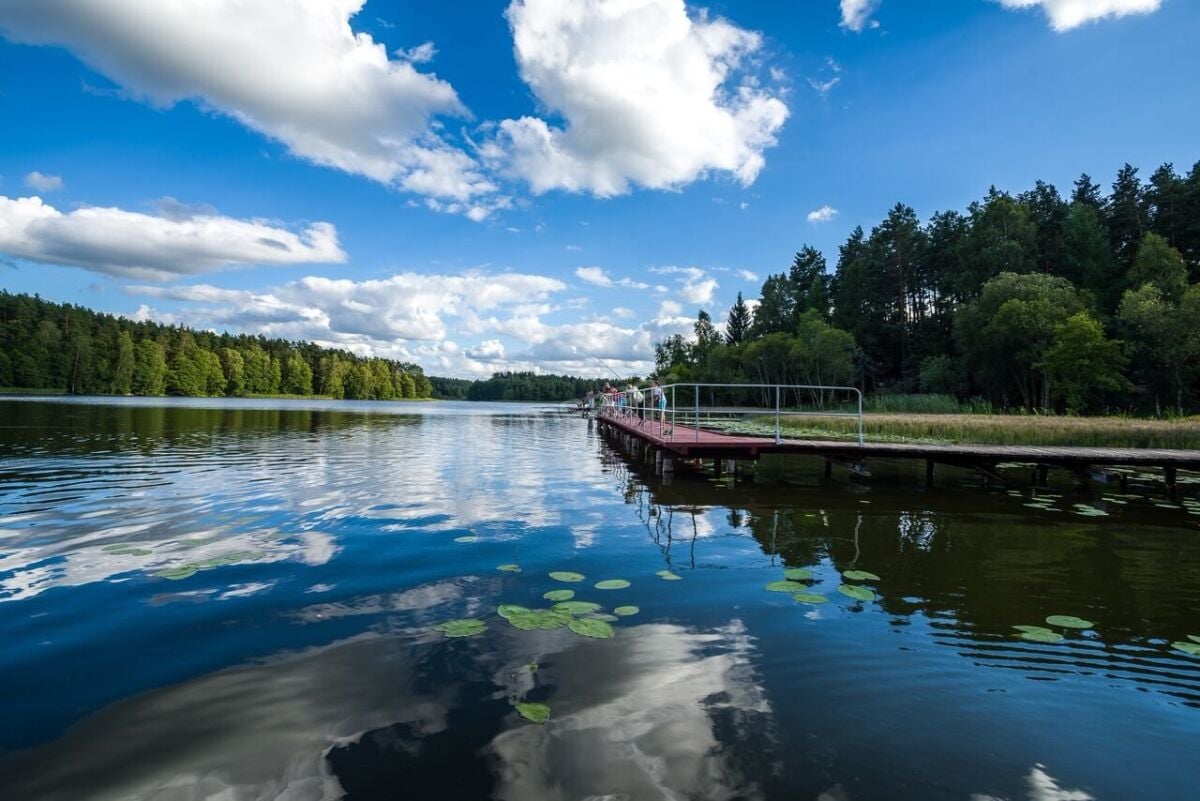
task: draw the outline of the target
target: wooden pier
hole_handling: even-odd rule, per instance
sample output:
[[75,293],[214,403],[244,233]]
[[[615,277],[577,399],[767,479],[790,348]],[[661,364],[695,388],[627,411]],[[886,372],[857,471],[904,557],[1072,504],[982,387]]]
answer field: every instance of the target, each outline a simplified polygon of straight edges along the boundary
[[1200,471],[1200,450],[990,445],[950,445],[907,443],[863,443],[827,440],[778,439],[716,432],[692,425],[674,425],[644,418],[639,414],[624,414],[607,409],[597,417],[598,425],[656,450],[661,464],[660,470],[671,471],[674,459],[714,459],[723,472],[722,461],[756,460],[765,455],[780,454],[807,455],[824,459],[827,476],[833,464],[844,464],[862,474],[867,458],[923,460],[926,466],[926,483],[932,485],[935,466],[939,464],[971,469],[1004,483],[996,471],[998,465],[1016,463],[1034,465],[1036,483],[1044,486],[1049,468],[1066,469],[1085,479],[1114,467],[1161,469],[1167,491],[1174,496],[1177,470]]

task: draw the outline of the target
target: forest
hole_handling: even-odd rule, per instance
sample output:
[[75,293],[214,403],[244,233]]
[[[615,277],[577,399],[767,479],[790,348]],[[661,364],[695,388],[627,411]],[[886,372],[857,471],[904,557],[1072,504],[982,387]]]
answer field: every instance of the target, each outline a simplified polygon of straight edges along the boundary
[[432,397],[432,385],[419,366],[376,358],[362,358],[346,351],[320,347],[316,344],[244,335],[221,334],[112,316],[69,304],[52,303],[35,296],[0,291],[0,387],[81,394],[207,396],[285,395],[384,400]]
[[1086,174],[1076,180],[1068,198],[1045,181],[1016,196],[994,189],[963,211],[938,212],[923,224],[913,209],[898,203],[870,233],[857,227],[840,247],[832,273],[822,252],[805,245],[785,272],[766,277],[757,303],[738,296],[722,330],[701,310],[691,339],[676,335],[656,344],[656,371],[670,380],[855,385],[872,394],[939,393],[1007,410],[1178,415],[1196,411],[1200,396],[1200,162],[1184,177],[1165,163],[1144,182],[1128,163],[1119,171],[1107,194]]

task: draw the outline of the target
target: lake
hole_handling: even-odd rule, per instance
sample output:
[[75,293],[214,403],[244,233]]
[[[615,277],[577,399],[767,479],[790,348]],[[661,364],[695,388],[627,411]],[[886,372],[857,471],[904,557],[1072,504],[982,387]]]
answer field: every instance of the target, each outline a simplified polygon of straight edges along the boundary
[[[873,477],[857,483],[839,469],[828,482],[816,461],[763,465],[758,478],[730,483],[680,470],[666,481],[611,446],[586,420],[543,407],[523,405],[64,398],[0,400],[0,798],[38,799],[289,799],[780,799],[812,801],[1129,801],[1194,801],[1200,772],[1200,658],[1170,646],[1200,632],[1200,501],[1173,504],[1135,479],[1128,488],[987,489],[970,473],[938,470],[938,487],[927,491],[912,467],[872,463]],[[615,620],[522,613],[498,605],[548,609],[555,589],[627,614]],[[457,618],[483,621],[481,634],[453,638],[434,627]],[[522,719],[517,704],[546,704],[544,726]],[[1045,623],[1051,614],[1085,618],[1088,630]],[[582,581],[556,581],[551,571],[582,573]],[[595,583],[616,578],[629,587],[597,590]],[[1048,630],[1023,640],[1018,624]]]

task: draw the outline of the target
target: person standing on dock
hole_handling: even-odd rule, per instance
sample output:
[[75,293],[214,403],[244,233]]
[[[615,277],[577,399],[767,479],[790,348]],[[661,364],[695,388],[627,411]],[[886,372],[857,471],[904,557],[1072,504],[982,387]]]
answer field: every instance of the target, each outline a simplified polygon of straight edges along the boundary
[[654,378],[650,391],[650,396],[653,406],[659,410],[660,433],[666,433],[666,396],[664,391],[658,380]]

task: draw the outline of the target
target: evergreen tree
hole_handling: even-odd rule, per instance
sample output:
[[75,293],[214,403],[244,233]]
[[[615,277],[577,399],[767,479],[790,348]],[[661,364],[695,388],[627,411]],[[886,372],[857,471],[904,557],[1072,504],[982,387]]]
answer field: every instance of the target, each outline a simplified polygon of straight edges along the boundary
[[791,330],[794,319],[794,295],[791,284],[786,275],[769,275],[762,286],[760,302],[755,311],[751,332],[752,337],[757,338],[773,333],[783,333]]
[[789,270],[788,279],[791,285],[793,320],[789,330],[795,330],[795,325],[803,314],[809,310],[814,310],[824,317],[829,314],[829,301],[827,288],[826,261],[823,255],[813,247],[806,245],[794,257],[793,262]]
[[122,331],[118,336],[110,381],[110,391],[115,394],[124,395],[132,394],[133,389],[133,379],[135,364],[135,348],[132,336],[129,331]]
[[1098,212],[1103,210],[1105,203],[1101,188],[1095,184],[1087,173],[1083,173],[1074,183],[1074,190],[1071,197],[1071,203],[1089,205]]
[[1167,163],[1160,166],[1151,176],[1145,191],[1145,200],[1147,208],[1147,222],[1149,230],[1161,236],[1173,247],[1179,248],[1184,231],[1184,221],[1183,217],[1186,193],[1186,183],[1175,173],[1173,164]]
[[1143,188],[1135,167],[1125,164],[1118,173],[1105,209],[1106,220],[1112,249],[1117,262],[1123,269],[1127,269],[1132,263],[1139,245],[1145,233],[1145,200]]
[[740,291],[736,300],[730,310],[726,324],[726,342],[731,345],[738,345],[747,339],[752,323],[751,313]]
[[1109,242],[1098,211],[1091,205],[1084,203],[1071,203],[1063,228],[1064,253],[1061,267],[1055,273],[1092,293],[1103,313],[1112,313],[1119,301],[1121,291]]
[[1063,228],[1068,212],[1068,206],[1054,186],[1039,180],[1033,189],[1018,196],[1018,200],[1028,208],[1030,217],[1036,229],[1038,271],[1045,273],[1055,273],[1063,261],[1066,253],[1063,237]]

